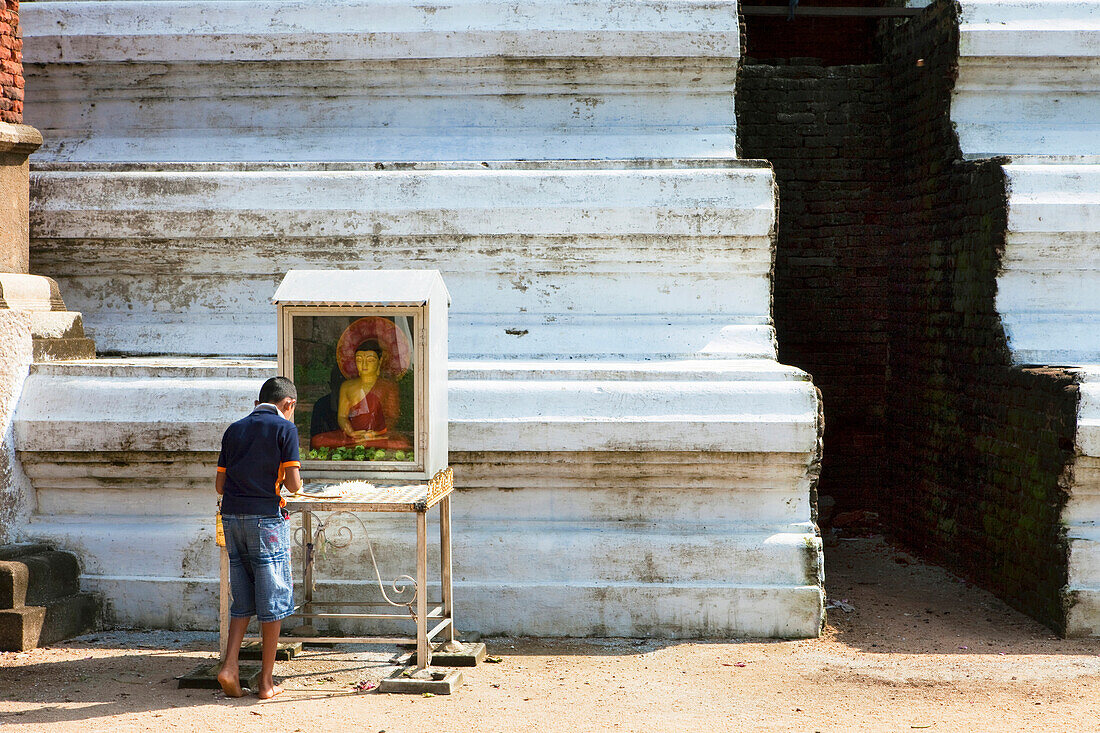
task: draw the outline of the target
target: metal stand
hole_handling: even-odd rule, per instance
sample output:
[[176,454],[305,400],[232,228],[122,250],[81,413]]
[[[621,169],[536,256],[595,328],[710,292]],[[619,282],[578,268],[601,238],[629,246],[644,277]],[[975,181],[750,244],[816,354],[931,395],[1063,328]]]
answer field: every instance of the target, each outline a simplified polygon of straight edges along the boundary
[[[452,649],[454,640],[453,601],[452,587],[450,494],[453,490],[453,472],[447,467],[425,484],[411,485],[374,485],[358,482],[330,485],[311,485],[287,501],[286,510],[301,517],[300,536],[295,532],[302,555],[303,602],[295,607],[295,615],[303,620],[302,628],[312,630],[314,619],[362,619],[415,622],[416,637],[284,636],[279,641],[310,641],[323,643],[392,644],[416,643],[416,673],[426,673],[431,661],[433,640],[441,635],[445,649]],[[340,548],[348,546],[355,537],[349,526],[341,526],[328,537],[329,525],[336,516],[361,526],[383,601],[350,601],[328,602],[314,598],[316,553],[321,546]],[[416,578],[402,575],[387,584],[382,580],[366,525],[360,515],[368,512],[410,512],[416,515]],[[440,603],[429,604],[428,597],[427,513],[437,505],[439,509],[440,541]],[[221,650],[224,657],[228,628],[229,587],[227,552],[222,547],[220,620]],[[404,612],[317,611],[333,607],[364,608],[405,608]],[[315,498],[308,498],[310,489],[321,493]],[[428,629],[429,620],[436,624]]]

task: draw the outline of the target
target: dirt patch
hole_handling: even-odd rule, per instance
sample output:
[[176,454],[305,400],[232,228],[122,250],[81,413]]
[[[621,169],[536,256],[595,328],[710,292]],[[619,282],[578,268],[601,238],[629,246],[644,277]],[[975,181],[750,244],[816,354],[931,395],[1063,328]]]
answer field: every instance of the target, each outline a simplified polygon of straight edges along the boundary
[[393,649],[365,652],[363,646],[311,651],[276,670],[286,678],[287,693],[274,701],[228,700],[219,692],[177,689],[173,678],[211,657],[213,634],[158,632],[104,632],[25,654],[0,654],[0,724],[13,731],[150,730],[319,731],[345,728],[366,731],[582,731],[763,730],[794,731],[909,730],[966,731],[990,729],[1052,731],[1100,729],[1100,640],[1064,640],[985,593],[874,538],[841,541],[827,557],[827,580],[834,609],[824,638],[798,641],[730,640],[706,642],[618,639],[489,639],[490,653],[504,660],[466,671],[466,683],[451,697],[398,696],[353,691],[355,684],[379,679],[392,668]]

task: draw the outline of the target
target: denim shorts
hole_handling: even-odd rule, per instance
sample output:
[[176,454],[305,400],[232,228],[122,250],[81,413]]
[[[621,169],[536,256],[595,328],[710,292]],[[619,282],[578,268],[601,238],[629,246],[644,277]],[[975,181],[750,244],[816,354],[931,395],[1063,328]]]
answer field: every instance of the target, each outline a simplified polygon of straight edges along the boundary
[[237,618],[256,616],[260,622],[278,621],[292,614],[294,606],[291,570],[289,522],[280,516],[246,515],[222,515],[227,552],[229,557],[231,597],[230,616]]

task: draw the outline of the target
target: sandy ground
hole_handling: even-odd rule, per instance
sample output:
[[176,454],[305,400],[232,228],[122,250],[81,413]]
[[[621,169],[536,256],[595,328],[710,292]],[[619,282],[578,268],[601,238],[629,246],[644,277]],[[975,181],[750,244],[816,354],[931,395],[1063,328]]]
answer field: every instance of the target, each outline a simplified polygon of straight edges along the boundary
[[363,652],[364,646],[312,651],[278,668],[288,691],[269,703],[249,697],[231,701],[219,692],[177,689],[175,678],[211,656],[215,635],[125,631],[103,632],[30,653],[0,653],[0,726],[12,731],[128,730],[351,731],[660,731],[701,730],[854,731],[1100,731],[1100,640],[1063,640],[988,595],[873,538],[844,541],[827,551],[829,598],[844,607],[831,609],[826,634],[817,640],[779,641],[750,639],[714,641],[488,639],[490,652],[503,660],[466,671],[466,683],[452,696],[405,696],[353,691],[356,682],[373,683],[392,668],[392,650]]

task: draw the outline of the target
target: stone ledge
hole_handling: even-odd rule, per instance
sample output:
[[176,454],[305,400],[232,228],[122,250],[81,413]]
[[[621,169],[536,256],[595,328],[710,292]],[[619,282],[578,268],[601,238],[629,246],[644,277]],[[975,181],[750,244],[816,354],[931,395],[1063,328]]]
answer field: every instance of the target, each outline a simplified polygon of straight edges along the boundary
[[57,282],[51,278],[42,276],[18,273],[0,273],[0,308],[40,312],[65,311],[66,307],[61,295]]
[[36,128],[26,125],[0,122],[0,154],[9,153],[19,155],[28,156],[42,145],[43,139],[41,132]]
[[[477,451],[508,445],[512,451],[555,450],[570,452],[599,450],[811,453],[817,437],[817,396],[811,382],[785,379],[711,381],[704,378],[691,381],[604,379],[562,379],[551,374],[540,380],[468,379],[451,381],[449,389],[452,450]],[[140,377],[112,377],[68,371],[63,375],[33,374],[28,378],[14,419],[17,449],[22,452],[55,451],[95,452],[129,450],[173,451],[216,450],[225,425],[238,418],[254,399],[260,377],[211,377],[182,368],[159,383]],[[148,410],[149,401],[175,400],[179,405],[170,421]],[[88,404],[100,405],[90,414]]]

